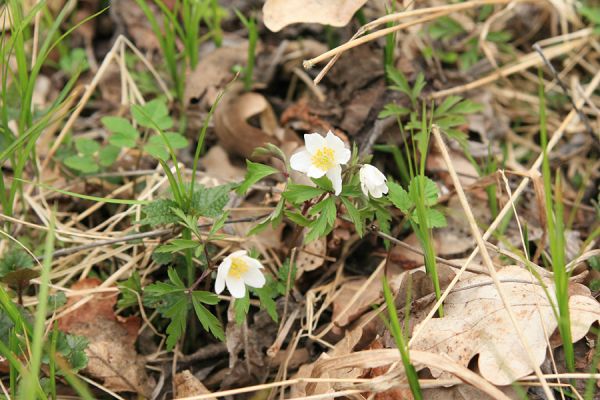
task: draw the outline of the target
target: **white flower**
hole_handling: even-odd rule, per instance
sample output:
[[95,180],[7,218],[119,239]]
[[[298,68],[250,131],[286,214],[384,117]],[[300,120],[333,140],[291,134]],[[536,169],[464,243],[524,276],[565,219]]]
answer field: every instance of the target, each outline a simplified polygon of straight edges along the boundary
[[304,135],[305,145],[305,149],[292,155],[290,162],[292,169],[305,173],[311,178],[320,178],[325,175],[328,177],[331,182],[336,195],[340,193],[342,188],[341,165],[345,164],[350,160],[351,153],[342,140],[329,131],[326,138],[317,133],[307,134]]
[[368,164],[364,164],[359,171],[359,175],[362,191],[368,198],[369,194],[374,198],[381,198],[383,194],[388,194],[388,188],[386,182],[386,177],[377,168],[373,166]]
[[219,294],[223,291],[226,285],[228,290],[233,297],[242,299],[245,295],[246,285],[256,288],[260,288],[264,286],[266,280],[261,270],[264,266],[257,260],[248,256],[246,251],[242,250],[231,254],[224,259],[218,267],[215,288],[216,293]]

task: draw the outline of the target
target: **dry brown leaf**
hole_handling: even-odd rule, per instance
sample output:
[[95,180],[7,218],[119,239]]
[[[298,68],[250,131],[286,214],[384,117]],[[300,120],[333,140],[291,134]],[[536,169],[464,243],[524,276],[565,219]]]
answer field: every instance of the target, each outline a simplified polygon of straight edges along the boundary
[[[243,93],[243,87],[241,83],[234,83],[218,105],[215,112],[215,131],[223,148],[230,152],[249,159],[256,148],[267,143],[272,143],[278,145],[286,141],[300,141],[295,134],[288,134],[278,126],[272,109],[265,97],[257,93]],[[248,119],[255,116],[259,117],[261,129],[249,124]]]
[[232,164],[227,153],[221,146],[216,145],[211,147],[203,158],[201,158],[200,163],[204,168],[207,175],[223,181],[242,181],[246,172],[244,168],[239,167]]
[[[113,308],[117,300],[117,292],[94,294],[92,299],[75,310],[58,320],[59,329],[66,332],[86,337],[90,342],[86,351],[89,361],[83,372],[103,381],[104,386],[114,391],[136,392],[146,396],[150,394],[152,385],[145,371],[143,358],[138,355],[135,349],[135,343],[140,323],[139,318],[123,318],[115,316]],[[102,284],[99,279],[92,278],[79,281],[70,288],[76,290],[92,289]],[[84,296],[72,296],[68,301],[66,307],[72,306]]]
[[[503,306],[496,288],[489,277],[481,275],[459,282],[446,300],[444,308],[446,317],[430,320],[413,343],[412,349],[447,355],[465,367],[475,355],[479,355],[478,363],[479,371],[484,378],[496,385],[507,385],[533,371],[528,360],[527,352],[523,347],[506,311]],[[515,266],[510,266],[498,271],[498,278],[504,281],[501,285],[510,303],[536,363],[540,366],[546,357],[547,346],[544,331],[551,335],[557,327],[556,319],[542,287],[536,283],[536,278],[525,269]],[[577,292],[586,295],[577,294],[570,297],[571,322],[573,342],[581,339],[587,332],[591,324],[600,319],[600,304],[591,296],[588,289],[578,284],[573,284]],[[553,294],[555,290],[552,282],[546,281],[548,292]],[[432,374],[436,377],[441,376],[441,371],[432,368]]]
[[184,100],[186,105],[200,103],[202,107],[212,104],[216,97],[218,90],[225,84],[233,78],[232,68],[236,65],[245,65],[247,58],[247,40],[235,46],[220,47],[211,52],[200,57],[200,61],[194,70],[187,73]]
[[204,385],[201,381],[196,378],[189,370],[185,370],[175,375],[173,381],[175,388],[176,398],[182,398],[194,396],[211,393]]
[[263,8],[263,14],[265,26],[272,31],[276,32],[288,25],[295,23],[318,23],[324,25],[329,25],[338,27],[346,25],[351,19],[355,12],[366,3],[366,0],[330,0],[326,1],[314,0],[267,0]]
[[321,238],[311,242],[304,246],[301,251],[299,251],[296,258],[297,274],[298,279],[304,272],[315,270],[324,264],[325,260],[323,257],[326,256],[326,250],[327,242],[326,238]]
[[[423,397],[429,400],[495,400],[495,399],[475,387],[468,385],[458,385],[448,388],[443,387],[427,389],[423,389]],[[512,399],[521,399],[516,390],[511,387],[502,387],[504,388],[499,388],[505,395]]]

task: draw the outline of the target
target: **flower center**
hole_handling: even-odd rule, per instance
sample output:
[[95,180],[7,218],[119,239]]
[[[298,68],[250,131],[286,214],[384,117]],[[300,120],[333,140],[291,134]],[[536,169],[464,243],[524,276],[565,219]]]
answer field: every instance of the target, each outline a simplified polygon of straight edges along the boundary
[[318,168],[322,170],[326,171],[330,169],[335,166],[334,152],[332,148],[328,147],[322,147],[313,154],[311,160],[313,165]]
[[228,275],[234,278],[239,279],[247,272],[249,268],[247,263],[244,259],[237,257],[233,257],[232,260],[230,268],[228,272]]

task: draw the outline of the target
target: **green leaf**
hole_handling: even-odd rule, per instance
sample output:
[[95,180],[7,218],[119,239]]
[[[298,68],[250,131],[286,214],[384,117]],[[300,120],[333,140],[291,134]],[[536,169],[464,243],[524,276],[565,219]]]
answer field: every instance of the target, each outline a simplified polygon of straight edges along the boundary
[[411,98],[413,99],[417,99],[421,93],[426,84],[423,72],[419,72],[415,81],[413,85]]
[[197,291],[192,294],[192,303],[198,319],[205,330],[212,333],[214,337],[222,341],[226,340],[225,339],[225,335],[221,324],[219,320],[207,309],[202,305],[202,298],[197,295]]
[[[422,201],[426,206],[431,206],[436,204],[439,196],[439,191],[437,186],[435,182],[429,178],[425,176],[418,175],[414,177],[411,181],[409,185],[409,193],[410,197],[414,203]],[[423,188],[423,193],[420,193],[421,183]]]
[[157,253],[172,253],[188,249],[193,249],[201,245],[201,243],[192,240],[186,239],[174,239],[168,243],[164,245],[159,246],[155,251]]
[[384,118],[393,116],[394,117],[401,117],[409,114],[410,110],[406,108],[393,103],[389,103],[385,105],[383,110],[378,114],[378,118]]
[[207,291],[195,291],[194,290],[193,295],[195,297],[201,302],[205,304],[214,305],[218,304],[220,300],[218,296],[215,293]]
[[333,228],[335,221],[337,212],[334,197],[328,197],[328,198],[312,207],[310,211],[311,215],[313,215],[320,211],[320,215],[310,224],[308,232],[305,237],[305,242],[309,243],[319,238],[327,235]]
[[[164,139],[162,135],[155,135],[149,139],[147,144],[144,146],[144,150],[151,155],[159,159],[164,160],[169,159],[169,151]],[[187,139],[181,135],[177,133],[171,132],[165,132],[164,135],[169,144],[173,150],[175,150],[187,147],[188,143]]]
[[110,142],[113,146],[130,148],[135,147],[137,140],[139,137],[139,133],[127,119],[120,117],[108,116],[101,119],[102,122],[107,129],[113,133],[109,138],[109,144]]
[[404,74],[399,70],[390,65],[386,65],[386,74],[389,80],[396,84],[390,88],[397,90],[407,95],[412,98],[412,91]]
[[88,358],[85,351],[89,343],[85,337],[72,335],[59,332],[58,334],[56,351],[65,358],[71,368],[72,372],[76,372],[86,367],[88,362]]
[[331,181],[327,176],[324,176],[320,178],[311,178],[311,179],[317,186],[317,187],[322,189],[325,191],[332,192],[334,191],[332,182]]
[[230,193],[237,185],[237,183],[231,183],[208,188],[207,188],[202,185],[198,185],[194,193],[192,201],[192,207],[198,214],[206,217],[215,218],[221,216],[226,205],[230,197]]
[[[439,228],[447,226],[447,222],[445,217],[443,213],[438,210],[430,208],[425,208],[425,215],[427,222],[427,228]],[[419,224],[418,214],[417,214],[416,209],[411,218],[417,224]]]
[[141,281],[140,276],[138,271],[134,271],[130,277],[126,280],[118,284],[120,295],[117,305],[120,308],[126,308],[138,305],[138,294],[141,298],[142,290]]
[[341,200],[345,207],[351,220],[354,223],[356,231],[361,238],[364,234],[364,221],[359,211],[349,199],[341,196]]
[[78,152],[79,153],[85,156],[91,156],[98,151],[100,147],[99,143],[91,139],[85,138],[76,138],[75,141],[75,146]]
[[160,99],[155,99],[143,105],[133,105],[130,109],[135,120],[141,125],[148,128],[164,130],[171,128],[173,125],[173,120],[170,118],[167,106],[164,100]]
[[235,320],[238,325],[242,324],[246,318],[248,312],[250,307],[250,302],[249,293],[247,290],[243,298],[236,298],[234,302],[234,306]]
[[321,195],[326,192],[322,189],[305,185],[295,184],[289,184],[286,190],[282,194],[284,198],[291,202],[295,204],[299,204],[316,197]]
[[295,211],[285,210],[284,212],[285,216],[291,220],[293,222],[300,226],[305,227],[309,226],[311,224],[311,220],[306,217],[300,213]]
[[146,216],[137,222],[138,224],[154,226],[176,223],[179,221],[178,217],[172,212],[172,208],[178,207],[176,203],[172,200],[164,199],[155,200],[142,208],[142,212]]
[[270,166],[259,163],[255,163],[248,160],[246,160],[247,170],[244,180],[237,190],[238,195],[244,195],[248,191],[251,186],[259,181],[264,178],[268,176],[279,172],[277,169]]
[[174,303],[165,308],[161,313],[162,315],[170,320],[166,330],[167,335],[166,346],[168,351],[172,350],[185,331],[188,309],[188,298],[182,292],[181,294]]
[[73,155],[68,157],[64,160],[64,164],[69,168],[84,173],[96,173],[99,169],[98,165],[92,157],[88,156]]
[[389,200],[399,209],[405,214],[409,213],[412,208],[414,207],[414,203],[409,194],[404,188],[398,184],[394,182],[388,182],[388,187],[389,191],[388,196]]
[[120,153],[120,148],[111,145],[107,145],[100,150],[98,154],[99,164],[104,167],[109,167],[113,165],[117,159]]
[[277,305],[274,299],[277,297],[278,293],[276,286],[276,284],[269,284],[264,286],[261,288],[253,288],[253,291],[258,295],[261,307],[263,309],[267,312],[274,322],[278,322]]

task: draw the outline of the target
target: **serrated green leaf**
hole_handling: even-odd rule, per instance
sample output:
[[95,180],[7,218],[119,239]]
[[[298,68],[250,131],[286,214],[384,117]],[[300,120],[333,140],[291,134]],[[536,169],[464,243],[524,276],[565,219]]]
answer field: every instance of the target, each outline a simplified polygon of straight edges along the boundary
[[[445,216],[438,210],[430,208],[425,209],[425,214],[427,222],[427,228],[439,228],[447,226],[447,222]],[[413,221],[419,225],[419,221],[418,216],[416,210],[412,216]]]
[[177,133],[171,132],[166,132],[162,135],[155,135],[149,138],[148,142],[144,147],[144,151],[157,158],[163,160],[169,159],[169,152],[168,147],[163,137],[164,136],[173,150],[175,150],[187,147],[188,143],[187,139],[181,135]]
[[89,156],[74,155],[68,157],[64,160],[64,164],[69,168],[84,173],[93,173],[98,172],[99,168],[93,157]]
[[188,249],[193,249],[201,245],[201,243],[192,240],[184,239],[174,239],[164,245],[159,246],[155,250],[156,253],[171,253],[180,251]]
[[409,194],[404,188],[398,184],[394,182],[388,182],[388,187],[389,191],[388,196],[389,200],[399,209],[405,214],[409,213],[410,210],[414,207],[414,203]]
[[[426,206],[431,206],[437,203],[439,195],[439,190],[435,182],[429,178],[425,176],[418,175],[414,177],[411,181],[409,185],[409,193],[410,197],[414,203],[422,201]],[[421,184],[423,188],[423,192],[421,195],[420,190]]]
[[277,169],[270,166],[259,163],[255,163],[248,160],[246,160],[247,170],[244,180],[237,190],[238,195],[244,195],[248,191],[251,186],[259,181],[264,178],[268,176],[279,172]]
[[278,322],[277,305],[274,299],[278,296],[278,292],[275,284],[269,284],[264,286],[261,288],[254,288],[253,291],[258,295],[261,307],[261,309],[265,310],[274,322]]
[[297,204],[303,203],[303,202],[314,198],[321,195],[326,192],[320,188],[297,184],[289,184],[286,189],[283,193],[282,196],[292,203]]
[[379,118],[385,118],[393,116],[394,117],[401,117],[409,114],[410,110],[406,108],[393,103],[389,103],[385,105],[383,110],[379,112],[378,117]]
[[354,224],[356,231],[361,238],[364,234],[364,221],[360,213],[356,207],[348,198],[342,197],[341,199],[348,213],[348,215]]
[[285,216],[291,220],[293,222],[300,226],[305,227],[309,226],[311,224],[311,220],[306,217],[300,213],[295,211],[285,210],[284,212]]
[[195,191],[192,202],[193,204],[193,208],[198,214],[206,217],[215,218],[221,216],[226,205],[230,197],[230,192],[238,185],[235,183],[231,183],[208,188],[204,187],[203,185],[199,185]]
[[79,153],[85,156],[91,156],[98,151],[100,147],[99,143],[91,139],[85,138],[76,138],[75,141],[75,146],[78,152]]
[[305,237],[305,242],[309,243],[319,238],[327,235],[333,228],[335,221],[337,212],[334,197],[328,197],[328,198],[314,206],[310,211],[311,214],[320,212],[320,214],[309,226],[309,231]]
[[168,351],[172,350],[185,331],[188,309],[188,298],[182,293],[175,302],[164,309],[161,313],[162,315],[170,320],[169,324],[166,329],[167,338],[166,343],[166,347]]
[[196,296],[192,296],[192,303],[198,319],[205,330],[211,332],[215,338],[224,341],[225,339],[225,335],[221,324],[219,320],[207,309],[203,306],[201,301]]
[[178,217],[170,210],[177,207],[177,203],[172,200],[166,199],[159,199],[143,207],[142,211],[146,216],[137,222],[138,224],[154,226],[176,223],[179,221]]
[[331,181],[327,176],[324,176],[320,178],[311,178],[311,179],[317,186],[317,187],[322,189],[325,191],[332,192],[334,191],[332,182]]
[[206,291],[194,291],[192,294],[197,300],[205,304],[214,305],[218,304],[220,300],[218,296],[215,293]]
[[138,305],[138,294],[141,298],[142,292],[141,278],[138,271],[134,271],[130,277],[126,280],[119,283],[118,286],[120,294],[120,297],[116,305],[120,308],[126,308]]

